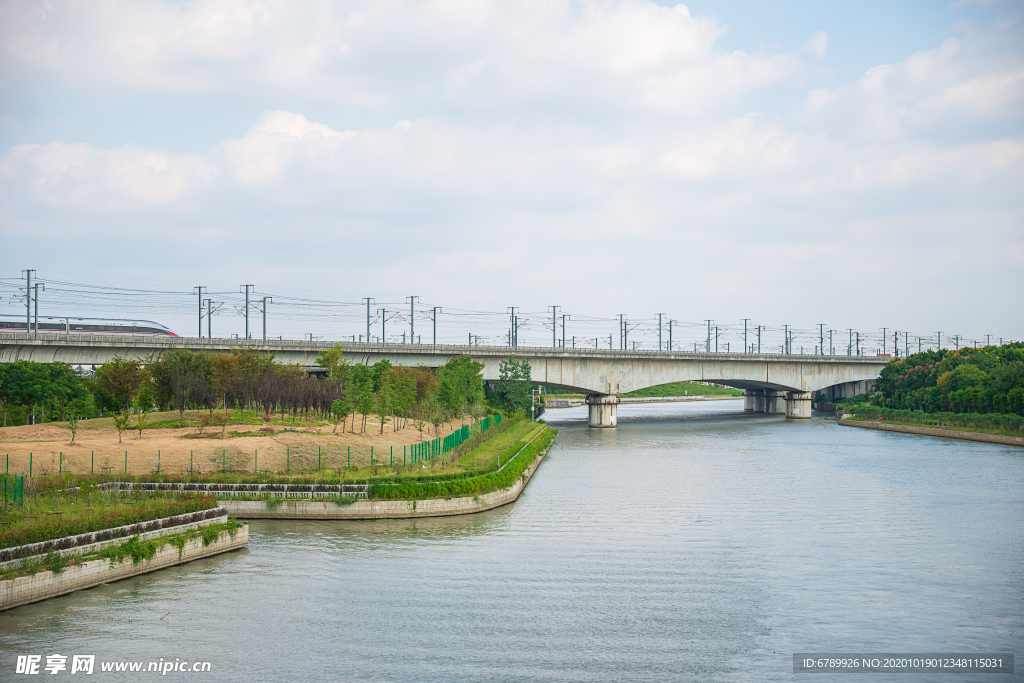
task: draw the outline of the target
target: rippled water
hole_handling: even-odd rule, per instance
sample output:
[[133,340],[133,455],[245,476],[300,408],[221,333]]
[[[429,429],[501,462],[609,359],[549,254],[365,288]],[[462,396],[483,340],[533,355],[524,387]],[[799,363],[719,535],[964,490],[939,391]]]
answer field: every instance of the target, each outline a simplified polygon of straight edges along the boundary
[[[618,430],[588,430],[584,408],[548,412],[549,421],[562,429],[548,458],[516,505],[467,517],[369,522],[252,521],[249,549],[0,613],[0,680],[7,680],[17,654],[95,654],[99,660],[209,659],[217,681],[682,681],[792,681],[792,652],[853,652],[1024,651],[1024,449],[843,428],[828,423],[743,414],[740,400],[711,403],[621,407]],[[957,675],[872,676],[871,680],[954,681]],[[1014,676],[968,676],[965,680],[1024,680],[1021,665]]]

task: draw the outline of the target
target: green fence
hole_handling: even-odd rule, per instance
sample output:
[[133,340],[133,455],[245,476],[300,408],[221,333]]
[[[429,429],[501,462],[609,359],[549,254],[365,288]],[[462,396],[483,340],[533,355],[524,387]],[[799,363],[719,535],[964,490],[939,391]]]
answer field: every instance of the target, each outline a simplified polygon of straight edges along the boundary
[[482,419],[478,425],[465,425],[461,428],[444,437],[436,438],[430,441],[412,445],[408,447],[409,451],[410,464],[414,464],[427,461],[456,449],[466,441],[471,438],[501,424],[501,414]]
[[5,474],[0,476],[3,480],[3,503],[6,505],[23,505],[24,501],[24,476],[12,475]]

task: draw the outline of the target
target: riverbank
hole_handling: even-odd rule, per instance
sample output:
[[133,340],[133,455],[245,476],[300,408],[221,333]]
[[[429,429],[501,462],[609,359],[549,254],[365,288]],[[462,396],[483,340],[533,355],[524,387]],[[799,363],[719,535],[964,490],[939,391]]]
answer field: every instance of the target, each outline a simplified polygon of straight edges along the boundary
[[[221,502],[222,507],[235,517],[250,519],[338,519],[355,520],[378,519],[397,519],[462,515],[482,512],[515,502],[531,479],[553,443],[553,430],[540,428],[520,442],[521,446],[505,460],[505,464],[492,472],[474,477],[453,480],[410,482],[397,481],[371,487],[368,498],[345,501],[341,504],[330,500],[282,500],[275,498],[268,500],[248,500],[226,499]],[[465,482],[491,482],[492,490],[481,490],[472,496],[447,495],[452,489],[466,491]],[[435,497],[405,497],[404,491],[434,491]],[[389,499],[374,498],[373,493],[386,495]],[[497,481],[503,481],[511,485],[493,485]],[[473,458],[476,451],[470,451],[465,457]],[[486,441],[478,451],[487,448]],[[524,465],[523,458],[530,458]]]
[[1008,445],[1024,447],[1024,437],[990,434],[960,430],[933,428],[896,424],[874,421],[861,421],[849,418],[838,420],[839,425],[861,428],[920,435]]
[[[168,534],[151,540],[159,546],[151,558],[137,561],[131,556],[118,563],[108,557],[72,563],[58,571],[44,569],[28,575],[0,581],[0,611],[139,575],[242,548],[248,545],[248,526],[243,524],[240,528],[220,531],[211,543],[200,534],[194,534],[179,546],[168,538],[177,530],[173,528],[165,530]],[[85,555],[104,548],[86,546],[76,549]],[[177,533],[186,533],[188,529],[183,528]]]

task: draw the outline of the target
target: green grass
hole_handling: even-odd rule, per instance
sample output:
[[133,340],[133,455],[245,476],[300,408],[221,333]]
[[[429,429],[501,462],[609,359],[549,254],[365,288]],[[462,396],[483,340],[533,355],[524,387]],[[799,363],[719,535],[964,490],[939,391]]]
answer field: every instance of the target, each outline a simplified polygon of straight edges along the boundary
[[629,398],[652,397],[701,396],[714,396],[725,395],[738,397],[743,395],[742,390],[710,384],[691,382],[676,382],[645,388],[621,395]]
[[8,506],[3,508],[3,524],[0,534],[0,548],[8,548],[145,522],[165,517],[210,509],[217,507],[216,499],[211,496],[191,493],[135,492],[127,495],[123,492],[106,491],[83,494],[69,491],[50,491],[42,493],[27,491],[24,505],[20,507]]
[[1017,415],[938,412],[928,413],[920,411],[896,410],[861,404],[847,407],[846,412],[853,414],[852,420],[860,422],[873,422],[881,418],[883,423],[889,424],[996,435],[1015,436],[1024,436],[1024,419]]

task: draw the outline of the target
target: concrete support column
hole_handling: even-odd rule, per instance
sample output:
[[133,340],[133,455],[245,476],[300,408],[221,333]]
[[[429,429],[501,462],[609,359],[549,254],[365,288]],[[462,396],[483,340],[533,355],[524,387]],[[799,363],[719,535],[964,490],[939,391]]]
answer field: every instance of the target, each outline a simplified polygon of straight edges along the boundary
[[786,412],[786,417],[793,419],[811,419],[813,392],[788,392],[785,402]]
[[757,392],[754,390],[744,390],[744,411],[755,411],[755,396]]
[[753,400],[753,411],[756,412],[763,413],[767,412],[766,407],[766,391],[762,390],[754,391]]
[[613,428],[617,426],[617,406],[619,403],[619,398],[615,395],[592,394],[587,396],[586,402],[589,407],[589,426],[597,428]]
[[786,406],[787,392],[766,390],[764,399],[765,403],[764,412],[768,414],[786,414]]

